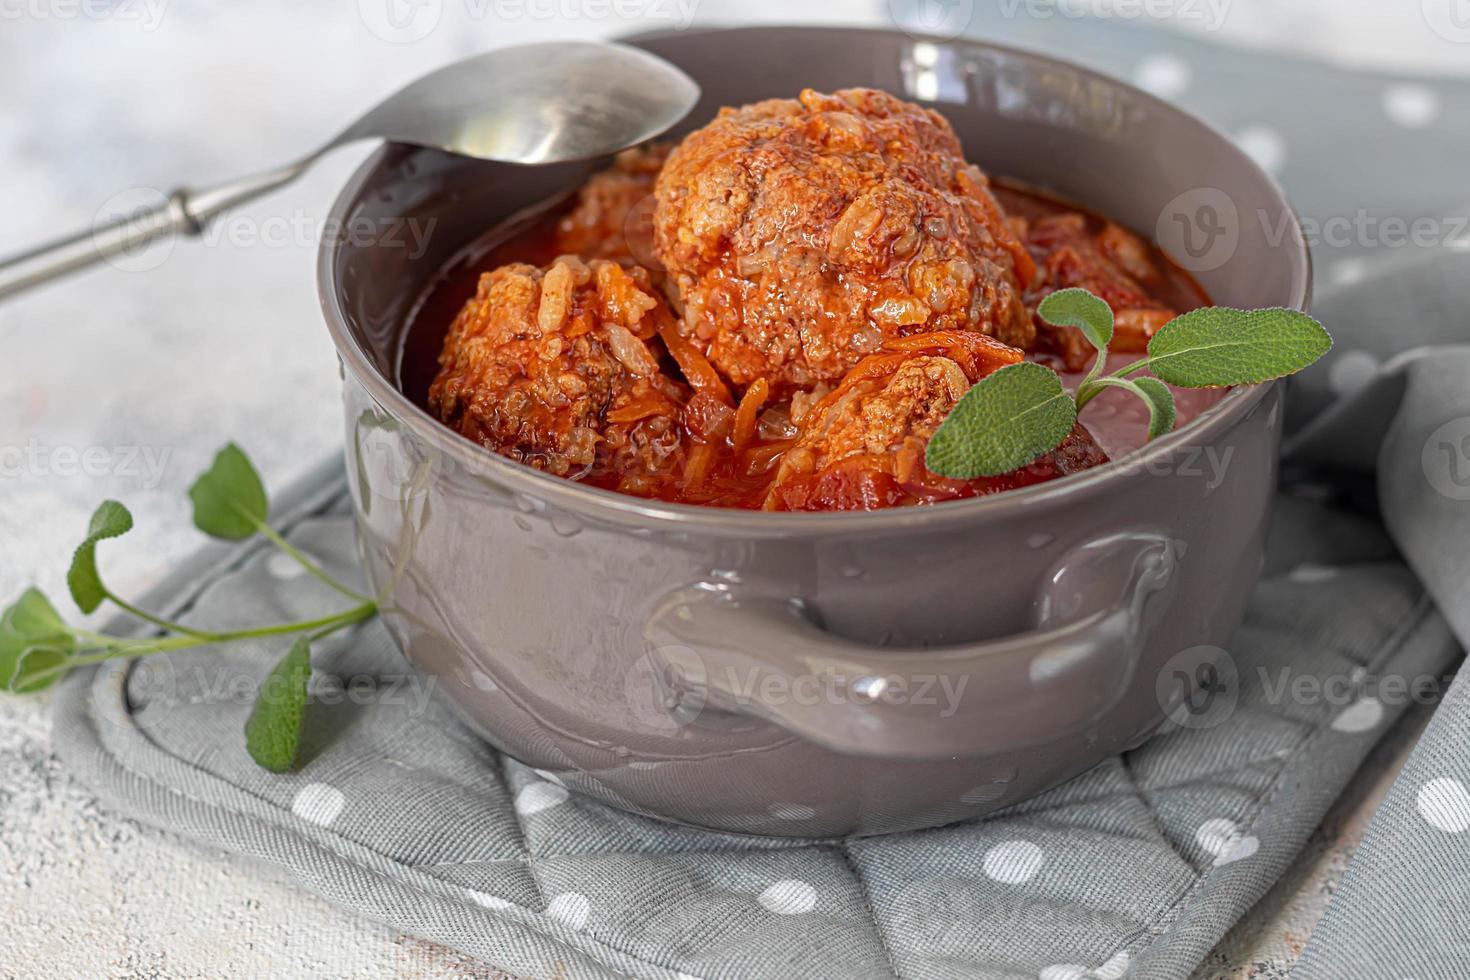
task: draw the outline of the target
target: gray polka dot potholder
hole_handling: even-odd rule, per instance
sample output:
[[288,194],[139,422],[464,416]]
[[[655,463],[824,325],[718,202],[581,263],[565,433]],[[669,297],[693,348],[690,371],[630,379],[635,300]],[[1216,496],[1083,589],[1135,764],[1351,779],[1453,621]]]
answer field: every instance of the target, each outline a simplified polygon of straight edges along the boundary
[[[305,766],[290,775],[269,775],[249,761],[240,735],[254,685],[278,650],[243,646],[107,667],[69,682],[58,701],[56,743],[64,760],[109,803],[154,824],[276,864],[333,901],[528,976],[769,977],[1176,977],[1186,975],[1226,930],[1275,880],[1401,705],[1379,702],[1358,689],[1371,677],[1437,675],[1458,652],[1445,624],[1376,524],[1314,496],[1282,498],[1264,582],[1231,651],[1240,685],[1234,711],[1209,713],[1211,727],[1175,730],[995,819],[881,838],[814,843],[729,836],[677,827],[596,805],[489,749],[413,682],[386,633],[375,624],[319,651]],[[309,616],[331,606],[332,596],[310,579],[277,577],[285,567],[263,546],[203,559],[150,601],[199,624]],[[355,547],[339,480],[330,468],[282,514],[296,544],[350,575]],[[1340,695],[1311,702],[1282,696],[1282,673],[1340,686]]]
[[[386,634],[373,624],[318,651],[319,683],[305,766],[288,776],[267,775],[246,758],[240,733],[254,685],[280,650],[246,647],[103,668],[70,678],[57,698],[55,744],[64,761],[109,804],[176,832],[279,865],[327,899],[528,976],[1030,978],[1184,977],[1281,873],[1371,746],[1409,701],[1382,693],[1443,672],[1460,654],[1446,620],[1470,637],[1470,514],[1460,464],[1470,464],[1470,348],[1441,346],[1467,338],[1465,258],[1439,249],[1421,261],[1362,242],[1317,257],[1337,290],[1318,309],[1340,342],[1331,360],[1295,384],[1293,459],[1314,471],[1281,497],[1262,586],[1231,648],[1236,704],[1213,726],[1173,730],[1061,787],[988,820],[884,838],[812,843],[734,837],[680,828],[598,806],[487,748],[410,681]],[[1079,57],[1121,76],[1139,72],[1221,123],[1279,171],[1309,217],[1443,215],[1462,202],[1468,86],[1418,84],[1408,126],[1402,80],[1356,75],[1103,25],[980,17],[988,33]],[[1459,684],[1381,814],[1304,961],[1304,977],[1464,977],[1466,915],[1449,873],[1470,874],[1470,774],[1462,760],[1470,713]],[[151,597],[148,604],[211,624],[316,613],[332,601],[310,581],[277,579],[262,547],[208,551]],[[334,460],[277,511],[297,544],[344,570],[354,555]],[[1413,945],[1374,943],[1370,937],[1411,921],[1425,924]]]

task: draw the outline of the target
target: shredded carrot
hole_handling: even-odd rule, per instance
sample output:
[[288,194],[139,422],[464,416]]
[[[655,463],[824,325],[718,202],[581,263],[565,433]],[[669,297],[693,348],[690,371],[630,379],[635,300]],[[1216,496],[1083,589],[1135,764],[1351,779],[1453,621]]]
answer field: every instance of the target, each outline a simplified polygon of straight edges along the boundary
[[684,485],[683,492],[687,494],[696,491],[703,482],[715,455],[715,447],[709,443],[695,443],[690,450],[684,473]]
[[734,403],[727,387],[715,369],[699,351],[678,333],[677,327],[672,319],[664,319],[659,323],[658,333],[691,386],[699,391],[703,391],[732,407]]
[[662,414],[676,415],[676,410],[672,407],[667,399],[657,394],[647,394],[630,400],[627,404],[606,413],[607,421],[618,424],[635,422],[642,419]]
[[766,379],[762,377],[755,380],[747,389],[741,399],[736,412],[732,440],[733,448],[736,453],[743,453],[754,436],[759,412],[769,397],[770,387]]

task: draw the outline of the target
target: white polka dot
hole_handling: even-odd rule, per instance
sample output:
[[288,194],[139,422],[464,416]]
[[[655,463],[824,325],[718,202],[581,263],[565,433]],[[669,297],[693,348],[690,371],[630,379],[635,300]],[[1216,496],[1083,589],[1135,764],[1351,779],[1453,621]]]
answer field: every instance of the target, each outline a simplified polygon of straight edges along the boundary
[[1379,372],[1379,361],[1375,356],[1365,351],[1347,350],[1335,355],[1328,370],[1327,383],[1333,393],[1340,396],[1350,394],[1362,388],[1374,379]]
[[1284,138],[1274,129],[1264,126],[1251,126],[1240,131],[1235,138],[1237,145],[1263,169],[1270,173],[1277,173],[1285,163],[1287,153]]
[[1030,841],[1014,840],[995,845],[986,854],[983,861],[983,870],[992,880],[1007,884],[1018,884],[1033,878],[1041,867],[1044,855],[1040,847]]
[[1257,853],[1259,849],[1259,839],[1253,834],[1242,838],[1235,842],[1227,852],[1216,858],[1215,865],[1222,866],[1248,858]]
[[679,972],[675,975],[677,980],[701,980],[701,978],[691,974]]
[[762,891],[757,897],[758,903],[768,911],[779,915],[790,915],[806,913],[815,906],[817,894],[813,886],[803,881],[787,879],[774,883]]
[[816,809],[807,804],[795,803],[778,803],[769,804],[767,808],[769,813],[778,819],[792,821],[804,821],[816,816]]
[[584,894],[572,892],[557,895],[549,903],[545,912],[548,917],[578,931],[585,927],[590,914],[590,901]]
[[1422,817],[1436,829],[1449,833],[1461,833],[1470,828],[1470,793],[1461,781],[1451,778],[1436,778],[1425,784],[1417,794],[1417,807]]
[[271,576],[279,580],[287,580],[294,579],[304,574],[306,570],[303,565],[284,552],[274,552],[266,561],[267,569]]
[[500,897],[477,891],[469,891],[469,896],[475,903],[487,908],[496,909],[508,909],[517,908],[514,904]]
[[294,796],[291,806],[292,812],[303,820],[323,826],[328,826],[337,818],[345,805],[345,796],[337,789],[321,783],[309,783],[301,788]]
[[1223,818],[1213,818],[1202,823],[1196,831],[1196,841],[1207,852],[1218,857],[1228,852],[1235,842],[1239,839],[1240,831],[1233,821]]
[[517,794],[514,805],[518,815],[529,816],[560,804],[568,800],[569,794],[564,787],[548,782],[536,782],[526,786]]
[[1083,980],[1087,973],[1087,967],[1075,964],[1056,964],[1044,968],[1040,971],[1039,980]]
[[1303,563],[1292,570],[1287,576],[1290,581],[1309,584],[1330,581],[1340,576],[1340,571],[1337,567],[1312,563]]
[[1135,67],[1132,80],[1141,88],[1162,98],[1174,98],[1185,92],[1189,87],[1192,80],[1192,71],[1187,63],[1175,55],[1159,53],[1147,56]]
[[474,686],[479,690],[488,693],[494,692],[498,690],[498,686],[490,676],[478,668],[470,668],[470,679]]
[[1340,285],[1351,285],[1359,282],[1366,278],[1368,271],[1368,262],[1362,258],[1355,257],[1338,260],[1329,267],[1328,274],[1330,280],[1334,283]]
[[1439,117],[1442,108],[1440,97],[1436,91],[1426,86],[1417,84],[1396,84],[1385,89],[1382,96],[1382,106],[1387,116],[1394,122],[1406,128],[1417,129],[1429,126]]
[[1330,725],[1333,730],[1346,733],[1360,733],[1373,730],[1383,721],[1384,710],[1380,700],[1370,696],[1366,696],[1340,712]]
[[1120,980],[1127,971],[1130,961],[1130,956],[1125,950],[1116,954],[1105,963],[1093,971],[1093,976],[1100,980]]

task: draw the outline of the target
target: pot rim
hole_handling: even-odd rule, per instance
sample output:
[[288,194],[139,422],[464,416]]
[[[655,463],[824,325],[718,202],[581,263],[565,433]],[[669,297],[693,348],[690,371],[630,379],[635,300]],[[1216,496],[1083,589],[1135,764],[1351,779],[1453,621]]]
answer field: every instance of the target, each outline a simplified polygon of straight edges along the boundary
[[[1108,463],[1077,474],[1015,490],[928,506],[842,512],[766,512],[649,500],[556,477],[505,458],[449,429],[410,399],[379,370],[348,329],[345,313],[337,296],[334,269],[344,241],[326,238],[318,251],[318,292],[327,326],[342,363],[377,402],[418,435],[473,472],[489,472],[508,487],[588,516],[763,537],[798,535],[835,536],[1016,518],[1022,511],[1066,502],[1076,506],[1139,469],[1146,470],[1177,450],[1210,444],[1258,406],[1277,382],[1237,388],[1184,426]],[[1115,77],[1042,52],[977,39],[929,37],[893,29],[796,25],[754,25],[680,32],[685,35],[772,31],[831,34],[899,35],[912,41],[979,49],[1033,62],[1119,88],[1191,126],[1200,138],[1214,141],[1270,189],[1296,229],[1294,263],[1285,306],[1308,311],[1313,277],[1312,261],[1299,216],[1278,181],[1254,162],[1222,132],[1190,112]],[[342,223],[385,158],[402,144],[385,143],[360,164],[334,201],[327,220]],[[631,43],[668,34],[653,33],[620,40]]]

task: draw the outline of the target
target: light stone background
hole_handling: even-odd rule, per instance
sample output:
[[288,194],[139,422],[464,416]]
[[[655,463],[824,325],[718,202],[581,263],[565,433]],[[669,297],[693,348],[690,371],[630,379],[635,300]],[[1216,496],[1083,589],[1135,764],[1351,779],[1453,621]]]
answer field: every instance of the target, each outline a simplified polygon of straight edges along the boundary
[[[155,249],[119,268],[106,267],[0,307],[0,600],[38,583],[65,607],[64,567],[95,503],[113,495],[133,509],[139,528],[125,541],[103,546],[108,578],[125,594],[139,594],[199,542],[189,525],[184,490],[220,443],[235,438],[253,455],[271,485],[281,487],[338,443],[337,375],[331,346],[319,321],[313,280],[315,236],[336,189],[364,151],[342,150],[298,185],[232,217],[212,239]],[[603,36],[642,28],[750,20],[887,24],[887,0],[798,4],[768,0],[625,0],[612,11],[644,11],[632,20],[582,0],[253,0],[0,0],[0,255],[77,226],[181,181],[206,182],[278,162],[304,151],[378,97],[436,65],[487,48],[536,39]],[[47,701],[0,698],[0,977],[358,976],[496,977],[494,969],[343,913],[289,884],[275,872],[109,815],[57,765],[48,748]],[[1220,41],[1274,47],[1357,65],[1470,74],[1470,52],[1429,32],[1415,0],[1227,0]],[[1201,975],[1275,977],[1297,956],[1371,813],[1425,718],[1423,710],[1407,718],[1314,839],[1298,868],[1226,942]],[[1110,0],[1061,0],[1106,13]],[[1167,27],[1198,31],[1200,22],[1179,17]],[[397,30],[383,17],[390,3],[403,17]],[[1464,0],[1422,0],[1426,9]]]

